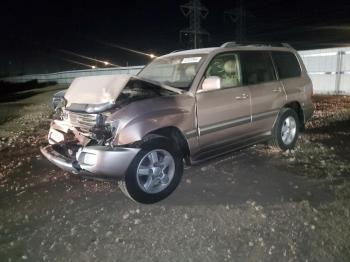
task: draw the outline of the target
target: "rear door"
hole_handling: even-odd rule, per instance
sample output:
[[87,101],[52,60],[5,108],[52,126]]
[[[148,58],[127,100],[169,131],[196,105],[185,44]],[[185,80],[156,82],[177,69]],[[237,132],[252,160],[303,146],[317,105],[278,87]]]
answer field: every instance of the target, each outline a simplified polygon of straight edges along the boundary
[[295,54],[291,52],[285,51],[273,51],[271,52],[278,74],[279,78],[285,90],[287,97],[288,101],[301,101],[305,100],[304,94],[304,87],[310,85],[310,80],[304,71],[304,77],[301,77],[302,73],[301,67],[297,58]]
[[240,53],[240,58],[242,65],[243,83],[249,88],[251,96],[252,106],[252,128],[255,134],[266,134],[268,135],[271,130],[281,107],[285,104],[286,96],[283,87],[277,78],[271,56],[269,51],[244,51]]
[[215,76],[220,77],[221,81],[221,89],[203,92],[199,89],[196,95],[197,105],[197,114],[199,134],[199,142],[202,150],[213,149],[224,144],[228,146],[233,142],[249,134],[251,130],[250,92],[249,88],[242,85],[241,67],[239,61],[239,57],[237,53],[225,53],[220,54],[213,58],[208,67],[204,76],[204,79],[208,77]]

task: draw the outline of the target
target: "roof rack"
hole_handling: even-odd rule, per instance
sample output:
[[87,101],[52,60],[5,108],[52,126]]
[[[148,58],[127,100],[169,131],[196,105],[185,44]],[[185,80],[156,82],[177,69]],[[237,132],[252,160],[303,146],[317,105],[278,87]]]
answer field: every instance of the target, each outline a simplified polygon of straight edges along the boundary
[[264,46],[279,47],[283,47],[292,48],[292,46],[291,45],[287,43],[269,42],[255,42],[243,41],[235,42],[237,41],[233,41],[231,42],[227,42],[221,45],[221,47],[226,48],[241,46]]

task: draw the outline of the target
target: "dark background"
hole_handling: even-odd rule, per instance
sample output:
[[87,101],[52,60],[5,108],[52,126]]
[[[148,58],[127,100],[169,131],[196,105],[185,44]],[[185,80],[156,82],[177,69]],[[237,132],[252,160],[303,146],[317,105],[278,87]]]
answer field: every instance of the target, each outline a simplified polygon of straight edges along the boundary
[[[13,75],[35,73],[42,73],[75,69],[83,69],[87,67],[69,62],[61,59],[68,59],[92,65],[90,61],[61,52],[57,49],[72,51],[101,60],[107,60],[120,65],[140,65],[149,62],[151,58],[101,44],[98,40],[114,43],[118,45],[157,55],[161,55],[176,49],[183,48],[183,44],[179,43],[179,30],[188,27],[188,20],[181,13],[179,6],[189,1],[172,1],[168,0],[158,1],[137,0],[108,2],[104,1],[73,1],[69,2],[61,1],[12,1],[0,2],[1,10],[0,21],[1,27],[0,50],[0,75]],[[350,45],[350,1],[278,1],[274,0],[256,1],[246,1],[244,3],[248,13],[246,31],[246,39],[254,41],[277,41],[288,42],[298,49],[306,49]],[[237,5],[237,1],[216,1],[202,0],[202,4],[209,9],[209,16],[203,21],[202,26],[211,34],[208,46],[216,46],[235,38],[235,24],[229,19],[224,17],[224,10],[234,9]]]

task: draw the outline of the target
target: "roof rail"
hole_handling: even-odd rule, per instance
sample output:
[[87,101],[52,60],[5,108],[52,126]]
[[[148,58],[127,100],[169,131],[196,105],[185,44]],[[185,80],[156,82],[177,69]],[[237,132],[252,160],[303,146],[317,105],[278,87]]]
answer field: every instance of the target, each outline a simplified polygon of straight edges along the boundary
[[291,45],[287,43],[269,42],[261,42],[245,41],[241,41],[235,42],[237,41],[233,41],[231,42],[227,42],[221,45],[221,47],[226,48],[241,46],[246,46],[250,45],[255,46],[264,46],[283,47],[292,48],[292,46]]

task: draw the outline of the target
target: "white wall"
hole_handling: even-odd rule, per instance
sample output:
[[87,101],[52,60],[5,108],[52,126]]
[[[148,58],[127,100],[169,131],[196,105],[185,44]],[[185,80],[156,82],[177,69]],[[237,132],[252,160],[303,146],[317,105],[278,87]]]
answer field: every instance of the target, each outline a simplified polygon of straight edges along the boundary
[[307,69],[309,75],[312,80],[314,88],[314,92],[317,94],[345,94],[350,95],[350,47],[345,47],[341,48],[333,48],[313,50],[299,51],[299,52]]

